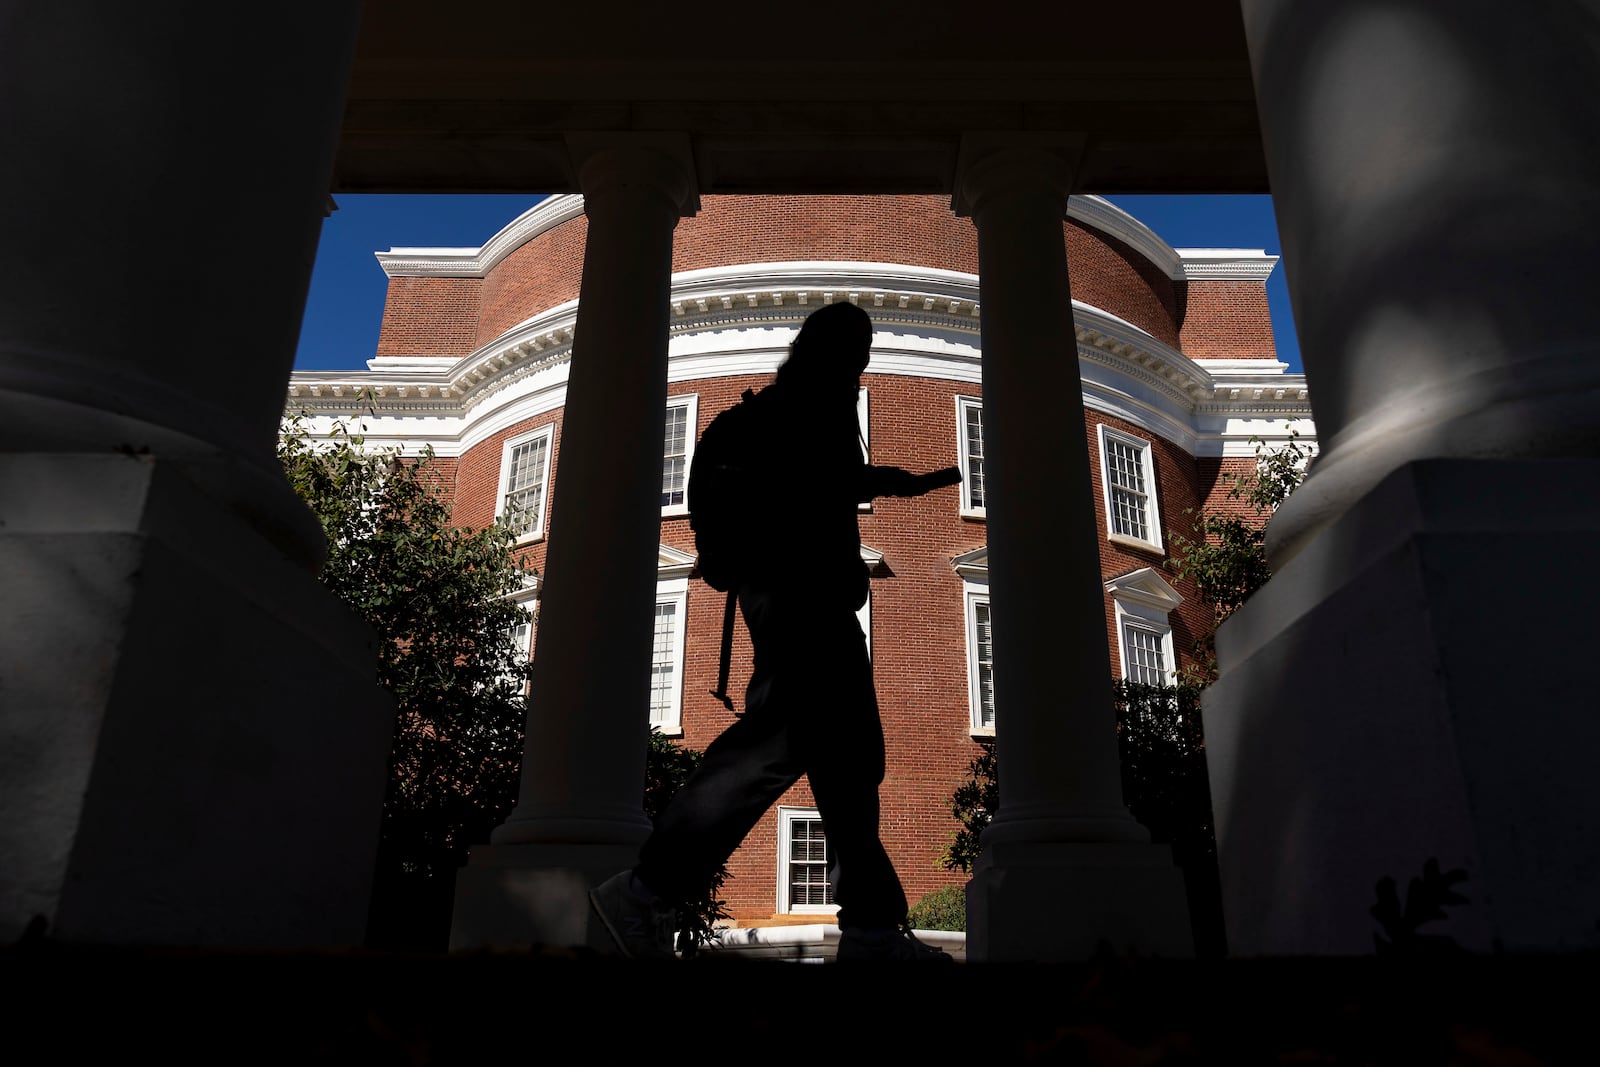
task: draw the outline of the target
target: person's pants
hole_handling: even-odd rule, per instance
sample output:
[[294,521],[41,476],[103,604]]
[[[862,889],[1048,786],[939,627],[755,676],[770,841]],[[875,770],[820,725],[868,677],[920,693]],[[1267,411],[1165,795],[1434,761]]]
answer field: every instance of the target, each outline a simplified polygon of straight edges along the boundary
[[880,839],[878,788],[885,774],[884,740],[865,640],[853,611],[846,607],[819,607],[802,595],[770,595],[745,588],[739,595],[740,606],[752,637],[755,661],[743,715],[709,746],[699,767],[659,817],[654,831],[643,847],[636,875],[657,894],[672,901],[698,899],[716,871],[777,799],[803,775],[808,776],[825,832],[839,926],[897,927],[906,919],[908,902]]

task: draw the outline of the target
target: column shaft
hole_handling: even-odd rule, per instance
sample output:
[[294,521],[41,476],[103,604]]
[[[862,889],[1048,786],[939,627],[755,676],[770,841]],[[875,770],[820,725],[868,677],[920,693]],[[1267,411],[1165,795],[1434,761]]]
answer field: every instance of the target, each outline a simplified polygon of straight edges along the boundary
[[564,841],[641,843],[650,828],[641,808],[654,595],[660,525],[659,489],[663,446],[672,232],[681,211],[682,193],[667,186],[630,152],[606,151],[589,158],[582,171],[588,232],[550,528],[548,562],[535,651],[527,748],[519,807],[494,836],[494,842]]
[[1013,150],[991,156],[967,175],[979,244],[983,355],[989,566],[994,632],[1001,808],[988,835],[1090,841],[1135,841],[1148,839],[1122,803],[1095,515],[1063,230],[1068,185],[1056,176],[1062,165],[1045,153]]
[[1243,954],[1347,954],[1373,951],[1375,884],[1388,877],[1404,888],[1430,859],[1467,877],[1456,889],[1467,899],[1421,931],[1478,951],[1559,951],[1600,947],[1593,903],[1600,811],[1586,757],[1600,741],[1584,672],[1528,669],[1555,647],[1592,648],[1597,635],[1591,612],[1571,610],[1600,594],[1600,583],[1581,565],[1556,583],[1529,578],[1528,552],[1600,538],[1600,353],[1593,311],[1600,270],[1593,248],[1600,225],[1600,54],[1594,50],[1595,6],[1539,0],[1508,10],[1487,0],[1336,5],[1307,0],[1245,0],[1243,10],[1274,202],[1323,455],[1267,529],[1274,578],[1218,631],[1219,681],[1206,691],[1204,715],[1229,949]]
[[1600,55],[1593,47],[1593,8],[1548,0],[1521,6],[1513,19],[1491,0],[1449,4],[1326,5],[1310,0],[1246,0],[1243,9],[1286,272],[1321,444],[1316,470],[1271,524],[1268,549],[1279,569],[1322,527],[1404,462],[1425,458],[1593,455],[1600,451],[1600,360],[1592,309],[1600,268],[1593,235],[1600,230],[1600,108],[1593,89],[1600,81]]
[[227,946],[351,946],[363,941],[395,710],[374,682],[373,634],[314,579],[324,544],[319,525],[289,487],[275,457],[276,437],[330,179],[360,4],[299,1],[254,9],[179,0],[153,5],[96,4],[10,5],[0,35],[0,137],[8,158],[0,178],[0,518],[0,939],[42,919],[50,936],[66,942]]
[[996,736],[1001,796],[967,893],[969,958],[977,960],[1069,960],[1086,958],[1098,946],[1182,956],[1193,954],[1181,877],[1165,846],[1154,846],[1122,802],[1095,515],[1063,227],[1071,170],[1057,146],[993,142],[969,134],[957,183],[957,209],[972,216],[978,231],[983,344],[988,543],[997,709]]

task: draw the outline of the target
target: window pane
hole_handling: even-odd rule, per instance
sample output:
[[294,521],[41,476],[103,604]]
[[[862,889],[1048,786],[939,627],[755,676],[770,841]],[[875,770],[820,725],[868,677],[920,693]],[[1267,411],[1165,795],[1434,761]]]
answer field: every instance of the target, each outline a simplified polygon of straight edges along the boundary
[[677,603],[656,604],[650,688],[650,721],[658,725],[669,721],[676,685],[675,662],[676,623]]
[[1124,630],[1125,655],[1129,680],[1143,684],[1160,686],[1168,683],[1161,634],[1135,625],[1125,625]]
[[967,483],[970,506],[974,508],[986,507],[985,500],[983,428],[983,418],[981,404],[965,405],[965,431],[968,461],[968,474]]
[[543,436],[514,447],[511,453],[507,495],[504,510],[504,519],[510,528],[520,534],[537,528],[540,524],[549,438]]
[[833,903],[833,888],[827,877],[827,863],[826,840],[820,819],[797,818],[790,820],[790,855],[787,865],[787,878],[790,908],[801,905],[825,905]]
[[1146,501],[1146,485],[1143,467],[1143,449],[1108,435],[1106,439],[1106,475],[1112,498],[1111,520],[1113,533],[1149,541]]
[[986,601],[974,604],[976,621],[975,627],[976,668],[979,697],[979,725],[990,728],[995,727],[995,713],[992,662],[992,646],[990,616],[990,606]]
[[674,405],[667,408],[661,507],[682,505],[685,501],[687,467],[688,419],[688,408],[683,405]]

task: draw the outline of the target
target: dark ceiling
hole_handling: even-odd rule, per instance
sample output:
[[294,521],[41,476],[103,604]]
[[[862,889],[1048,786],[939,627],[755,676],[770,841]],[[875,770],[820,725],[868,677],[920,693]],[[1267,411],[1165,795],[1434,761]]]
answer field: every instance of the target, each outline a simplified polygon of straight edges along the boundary
[[1266,192],[1267,184],[1238,0],[1103,4],[926,3],[853,9],[846,18],[819,18],[815,8],[774,4],[711,8],[601,1],[553,6],[495,0],[370,0],[364,14],[337,164],[335,192],[575,192],[562,136],[568,131],[675,131],[689,134],[702,192],[950,192],[961,135],[966,131],[1061,133],[1084,138],[1077,192]]

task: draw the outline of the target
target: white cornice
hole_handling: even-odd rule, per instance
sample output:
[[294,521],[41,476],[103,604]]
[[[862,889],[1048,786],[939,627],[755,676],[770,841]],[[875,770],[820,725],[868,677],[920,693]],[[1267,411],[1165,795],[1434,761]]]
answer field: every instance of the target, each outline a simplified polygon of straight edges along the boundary
[[[973,383],[981,382],[981,311],[975,274],[883,263],[794,262],[710,268],[675,275],[671,289],[669,378],[674,382],[775,371],[805,316],[826,303],[848,300],[870,311],[879,334],[868,373],[931,377]],[[576,300],[542,312],[465,357],[393,357],[371,360],[368,371],[298,371],[290,379],[286,408],[328,416],[364,411],[399,437],[435,442],[441,455],[470,446],[470,441],[562,404],[576,321]],[[1275,360],[1196,361],[1114,314],[1074,301],[1075,331],[1087,405],[1149,429],[1195,454],[1219,454],[1234,427],[1270,419],[1309,420],[1311,414],[1304,376],[1283,374],[1286,365]]]
[[[483,278],[505,257],[531,239],[583,213],[584,200],[581,194],[550,195],[506,225],[479,248],[399,247],[374,254],[388,277],[444,277]],[[1267,257],[1263,267],[1261,250],[1198,249],[1176,250],[1140,221],[1102,197],[1076,194],[1068,199],[1067,216],[1103,234],[1124,242],[1173,279],[1205,277],[1266,277],[1278,257]]]
[[1183,278],[1180,254],[1144,224],[1103,197],[1088,195],[1073,195],[1068,199],[1067,216],[1129,245],[1173,279]]
[[697,556],[658,542],[658,580],[671,578],[686,577],[690,574],[696,561]]
[[451,277],[482,278],[506,256],[534,237],[583,213],[584,198],[578,194],[560,194],[547,197],[510,222],[479,248],[395,247],[386,252],[373,253],[388,277]]
[[1176,250],[1182,260],[1180,272],[1173,277],[1191,281],[1218,280],[1240,280],[1265,281],[1272,273],[1281,257],[1267,254],[1264,250],[1187,248]]

